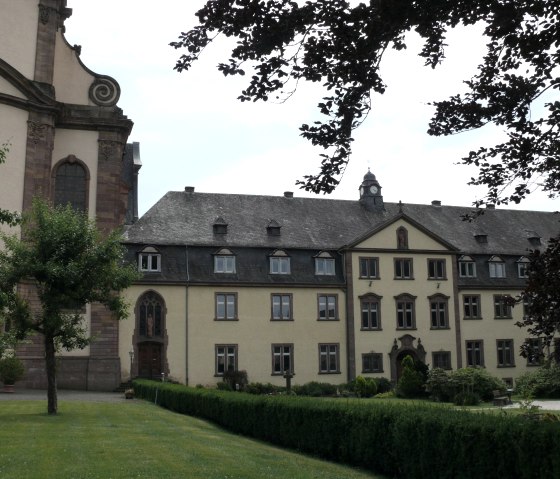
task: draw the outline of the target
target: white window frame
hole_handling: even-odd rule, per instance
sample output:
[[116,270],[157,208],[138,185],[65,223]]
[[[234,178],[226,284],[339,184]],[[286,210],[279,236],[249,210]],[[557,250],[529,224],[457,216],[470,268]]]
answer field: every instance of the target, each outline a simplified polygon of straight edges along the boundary
[[490,278],[506,278],[506,273],[505,262],[501,258],[497,256],[493,256],[488,262],[489,268],[489,272]]
[[315,257],[315,275],[328,275],[330,276],[335,275],[335,262],[334,258],[328,257]]
[[[140,252],[138,256],[138,267],[140,272],[161,272],[161,255],[154,247],[149,247]],[[154,266],[154,260],[156,264]]]
[[517,261],[518,277],[519,278],[526,279],[529,277],[528,272],[528,268],[530,263],[529,259],[523,256]]
[[269,270],[270,274],[291,274],[291,269],[290,258],[284,251],[278,251],[269,257]]
[[292,308],[293,298],[292,294],[273,293],[271,296],[271,319],[274,321],[289,321],[293,320],[293,310]]
[[[294,371],[294,348],[293,344],[272,344],[272,375],[283,375],[286,371],[293,375]],[[288,368],[285,368],[287,362],[288,364]]]
[[238,345],[228,344],[219,344],[215,346],[215,376],[222,376],[228,371],[230,366],[232,366],[233,370],[237,370],[238,349]]
[[476,277],[476,264],[474,260],[469,256],[463,256],[458,260],[459,266],[459,276],[463,278],[472,278]]
[[215,293],[215,312],[216,320],[237,320],[237,293]]
[[328,344],[319,344],[319,374],[336,374],[340,373],[339,346],[339,344],[330,343]]
[[236,273],[236,259],[235,255],[218,254],[214,256],[214,273],[220,273],[229,274]]
[[338,319],[338,299],[337,295],[329,294],[318,294],[318,320],[325,321]]

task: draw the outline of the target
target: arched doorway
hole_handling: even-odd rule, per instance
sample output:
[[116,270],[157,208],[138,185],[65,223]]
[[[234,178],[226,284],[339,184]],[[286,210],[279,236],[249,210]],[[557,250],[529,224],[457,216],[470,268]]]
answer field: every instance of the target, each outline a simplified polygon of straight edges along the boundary
[[164,300],[159,294],[154,291],[148,291],[141,295],[137,302],[135,310],[136,322],[133,340],[133,345],[135,350],[133,370],[133,375],[143,378],[154,379],[160,379],[162,373],[168,374],[168,368],[166,357],[167,338],[165,324],[165,320],[166,310]]
[[389,354],[390,359],[391,381],[396,384],[402,373],[402,360],[409,354],[414,360],[418,360],[425,363],[426,352],[419,338],[415,347],[414,342],[417,339],[409,334],[406,334],[397,339],[401,342],[400,348],[396,339],[395,338],[393,346]]

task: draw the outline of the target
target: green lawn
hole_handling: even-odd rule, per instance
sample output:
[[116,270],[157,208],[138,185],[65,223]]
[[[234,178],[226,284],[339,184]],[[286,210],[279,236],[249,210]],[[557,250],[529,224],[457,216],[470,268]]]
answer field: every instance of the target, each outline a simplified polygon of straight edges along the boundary
[[365,472],[312,458],[229,433],[202,420],[176,414],[143,401],[136,400],[119,403],[70,402],[60,401],[59,415],[53,417],[46,414],[46,401],[0,401],[0,478],[5,479],[62,479],[169,478],[208,479],[321,478],[381,478]]

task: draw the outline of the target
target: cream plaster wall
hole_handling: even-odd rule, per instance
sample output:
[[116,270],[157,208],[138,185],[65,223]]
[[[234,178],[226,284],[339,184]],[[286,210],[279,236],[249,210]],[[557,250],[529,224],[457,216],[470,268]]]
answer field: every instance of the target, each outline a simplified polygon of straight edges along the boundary
[[88,93],[90,86],[94,79],[94,76],[86,70],[80,62],[75,52],[66,41],[62,33],[58,31],[55,50],[54,73],[53,83],[55,87],[57,101],[67,103],[85,105],[91,104]]
[[419,230],[403,219],[400,219],[381,230],[359,243],[356,247],[361,248],[383,248],[396,249],[397,243],[397,236],[396,232],[399,227],[405,227],[408,233],[408,245],[410,250],[448,250],[445,246],[438,242]]
[[[279,385],[285,384],[284,377],[272,375],[272,344],[293,343],[295,376],[291,384],[301,384],[311,381],[341,383],[347,380],[345,320],[344,313],[344,294],[341,290],[292,288],[237,288],[189,287],[189,384],[213,384],[222,380],[215,377],[215,344],[236,344],[238,348],[238,369],[247,371],[249,382],[269,382]],[[340,374],[319,374],[319,343],[335,343],[339,344]],[[215,294],[219,293],[237,293],[238,321],[215,321]],[[292,294],[293,321],[271,321],[271,293]],[[338,294],[339,321],[318,321],[318,293]]]
[[[390,363],[388,354],[391,350],[395,340],[407,333],[420,340],[426,351],[426,363],[432,364],[432,352],[442,350],[451,352],[452,367],[456,369],[455,310],[455,303],[452,274],[455,257],[439,243],[404,221],[398,221],[359,244],[352,253],[354,324],[356,351],[356,375],[361,374],[362,354],[372,352],[383,354],[383,373],[363,374],[367,376],[382,376],[390,378]],[[360,297],[368,293],[373,293],[382,297],[380,304],[381,330],[361,330],[361,312]],[[406,293],[415,296],[415,307],[416,329],[397,329],[397,317],[395,296]],[[448,298],[448,321],[449,329],[431,329],[430,297],[440,293]],[[379,279],[360,279],[359,257],[374,257],[378,258],[379,272]],[[413,262],[413,279],[395,279],[394,258],[411,258]],[[446,279],[428,279],[428,259],[445,259]],[[396,250],[396,230],[403,225],[408,231],[408,250]],[[378,248],[383,251],[372,251],[365,248]],[[394,249],[389,253],[384,249]],[[422,252],[429,249],[430,253]]]
[[[21,211],[23,203],[23,195],[27,131],[28,112],[5,105],[0,104],[0,144],[5,142],[9,143],[9,152],[7,153],[6,162],[0,166],[0,204],[2,208],[12,211]],[[6,232],[8,227],[0,226]]]
[[141,285],[135,285],[123,292],[123,296],[130,306],[129,318],[119,322],[119,355],[121,363],[121,376],[123,381],[127,381],[130,376],[130,358],[129,353],[133,346],[133,338],[136,321],[135,314],[136,301],[147,291],[155,291],[163,297],[166,306],[165,327],[168,342],[166,354],[171,378],[182,383],[186,383],[186,352],[185,348],[186,340],[186,291],[184,286],[159,286],[155,288],[151,288]]
[[55,142],[52,158],[52,165],[53,167],[61,160],[69,155],[73,155],[86,164],[89,170],[90,177],[89,184],[89,201],[88,210],[90,218],[94,219],[96,214],[97,175],[98,159],[98,133],[94,131],[75,130],[63,129],[56,129]]
[[[494,294],[507,294],[513,297],[519,296],[520,290],[491,291],[485,290],[464,290],[459,292],[459,299],[461,303],[461,319],[463,360],[466,365],[466,352],[465,341],[483,339],[484,359],[485,367],[492,375],[502,378],[515,378],[530,370],[534,370],[534,367],[527,367],[527,361],[519,355],[519,349],[524,340],[529,336],[525,328],[520,328],[514,324],[523,318],[523,307],[520,303],[512,309],[512,319],[495,319],[494,306]],[[496,339],[514,339],[515,367],[498,367],[497,347]],[[482,319],[464,319],[462,303],[464,295],[480,295]]]
[[5,79],[1,77],[0,78],[0,92],[4,94],[10,95],[17,98],[25,99],[27,97],[24,95],[15,87]]
[[37,29],[39,10],[37,0],[0,0],[0,12],[5,12],[10,11],[9,15],[2,15],[2,26],[0,29],[0,57],[30,80],[34,78]]

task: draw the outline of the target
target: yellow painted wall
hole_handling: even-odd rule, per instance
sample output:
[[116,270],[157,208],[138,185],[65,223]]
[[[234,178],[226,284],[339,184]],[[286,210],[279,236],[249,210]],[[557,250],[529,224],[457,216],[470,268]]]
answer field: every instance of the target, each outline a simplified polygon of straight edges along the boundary
[[[222,380],[214,377],[215,369],[215,344],[238,344],[238,369],[247,371],[249,382],[269,382],[279,385],[285,384],[285,380],[280,376],[272,376],[272,344],[289,343],[294,345],[294,377],[293,384],[301,384],[311,381],[338,383],[346,382],[346,353],[344,307],[344,295],[341,290],[296,288],[251,288],[189,287],[189,384],[212,384]],[[236,292],[238,296],[238,321],[216,321],[214,307],[216,292]],[[340,374],[319,374],[319,343],[339,343]],[[293,294],[293,321],[271,321],[271,293]],[[317,293],[338,294],[339,321],[317,321]]]
[[39,13],[38,0],[0,0],[0,12],[10,12],[10,14],[2,14],[2,22],[0,30],[0,57],[26,77],[32,80],[34,75],[37,29]]

